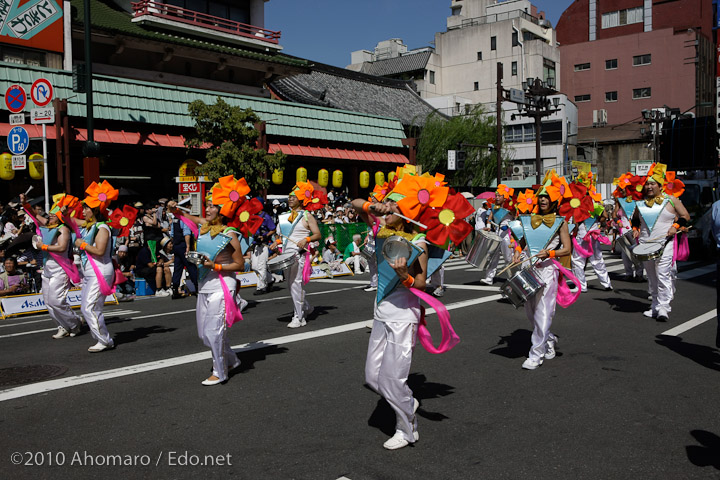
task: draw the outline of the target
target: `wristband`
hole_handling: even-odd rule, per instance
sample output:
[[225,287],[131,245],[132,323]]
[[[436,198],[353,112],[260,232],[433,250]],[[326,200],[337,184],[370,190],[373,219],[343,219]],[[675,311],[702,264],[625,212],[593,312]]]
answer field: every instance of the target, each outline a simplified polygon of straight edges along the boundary
[[634,231],[639,231],[639,228],[635,226],[633,226],[632,229]]
[[520,253],[522,252],[522,249],[519,245],[515,247],[515,251],[516,251]]
[[555,258],[556,256],[556,252],[555,250],[551,250],[549,251],[548,252],[549,258]]
[[44,251],[48,251],[48,245],[44,244],[41,246],[41,250]]
[[363,203],[362,208],[363,212],[368,213],[369,213],[369,208],[371,204],[371,202],[367,201]]
[[85,250],[88,245],[88,243],[86,242],[82,242],[79,248],[82,250]]
[[213,270],[217,272],[220,272],[222,269],[222,265],[220,264],[215,263],[213,266]]
[[408,275],[408,277],[402,282],[405,287],[410,288],[414,285],[415,281],[414,278],[410,275]]
[[311,237],[309,236],[304,238],[306,239],[306,241],[308,244],[311,243]]
[[680,229],[680,225],[677,223],[673,223],[672,227],[676,229],[677,230],[679,230]]

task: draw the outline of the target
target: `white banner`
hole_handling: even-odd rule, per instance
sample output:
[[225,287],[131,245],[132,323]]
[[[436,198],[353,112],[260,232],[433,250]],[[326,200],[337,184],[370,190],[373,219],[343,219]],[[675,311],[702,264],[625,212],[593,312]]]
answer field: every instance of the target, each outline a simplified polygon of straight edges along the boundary
[[[47,311],[42,294],[29,294],[25,295],[0,297],[0,313],[4,319],[9,316],[43,312]],[[78,288],[70,290],[67,297],[69,305],[74,308],[79,308],[81,304],[81,290]],[[118,304],[118,302],[114,294],[106,298],[105,304]]]

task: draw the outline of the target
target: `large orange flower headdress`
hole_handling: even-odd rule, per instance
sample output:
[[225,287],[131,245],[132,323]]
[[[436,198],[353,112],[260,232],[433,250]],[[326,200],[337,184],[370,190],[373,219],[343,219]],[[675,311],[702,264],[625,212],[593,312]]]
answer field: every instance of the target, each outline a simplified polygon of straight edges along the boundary
[[507,186],[507,185],[503,184],[499,184],[496,190],[496,193],[501,195],[506,199],[510,198],[512,197],[514,193],[514,189]]
[[679,197],[684,193],[685,189],[685,184],[681,180],[676,178],[676,174],[673,170],[666,173],[666,182],[663,187],[663,191],[667,194],[672,196]]
[[250,189],[245,179],[243,178],[236,180],[232,174],[218,179],[218,183],[212,188],[212,203],[217,206],[221,206],[220,214],[232,220],[237,210],[246,200],[246,196],[250,193]]
[[662,187],[666,183],[667,165],[660,163],[653,163],[648,171],[647,180],[652,180]]
[[119,191],[111,186],[111,184],[105,179],[100,185],[95,182],[91,183],[86,190],[87,195],[84,202],[89,208],[98,208],[102,211],[106,210],[112,201],[116,200],[119,195]]
[[449,194],[449,187],[442,186],[443,182],[444,176],[434,176],[436,177],[411,175],[406,173],[397,184],[391,195],[396,197],[398,206],[404,215],[415,220],[427,207],[432,207],[437,208],[443,206]]
[[537,191],[536,196],[545,195],[549,196],[551,202],[554,202],[569,198],[572,196],[567,180],[563,177],[557,175],[554,169],[547,171],[541,186]]
[[[67,194],[60,194],[53,195],[53,205],[51,208],[50,213],[55,215],[64,223],[70,218],[83,219],[82,203],[80,201],[77,197]],[[67,206],[65,215],[69,218],[63,218],[63,214],[60,209]]]
[[517,198],[515,205],[517,211],[521,213],[530,213],[534,211],[537,203],[537,199],[533,190],[531,189],[526,189],[525,192],[518,193]]

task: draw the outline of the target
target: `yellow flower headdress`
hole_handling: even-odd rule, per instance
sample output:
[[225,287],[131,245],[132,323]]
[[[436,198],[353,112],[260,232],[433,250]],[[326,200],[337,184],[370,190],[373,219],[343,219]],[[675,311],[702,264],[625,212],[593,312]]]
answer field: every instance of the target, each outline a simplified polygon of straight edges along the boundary
[[656,182],[660,187],[664,186],[666,180],[667,168],[666,164],[658,163],[653,163],[650,168],[648,172],[648,180],[652,180]]

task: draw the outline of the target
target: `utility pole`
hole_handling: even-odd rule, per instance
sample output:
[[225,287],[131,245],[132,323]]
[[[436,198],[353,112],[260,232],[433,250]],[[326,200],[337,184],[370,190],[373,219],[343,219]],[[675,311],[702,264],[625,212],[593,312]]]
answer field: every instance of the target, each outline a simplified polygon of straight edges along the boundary
[[[540,185],[542,178],[541,138],[542,119],[558,111],[559,98],[555,97],[552,101],[548,100],[547,96],[557,93],[552,87],[546,85],[538,78],[529,78],[523,84],[523,88],[527,90],[525,92],[526,102],[518,104],[519,111],[519,115],[534,118],[535,128],[536,156],[536,182]],[[550,106],[551,102],[555,108],[551,110]]]
[[497,185],[501,185],[502,173],[502,161],[501,157],[502,147],[502,140],[503,136],[501,116],[502,112],[502,102],[505,96],[504,93],[505,92],[502,86],[503,74],[503,64],[499,62],[497,64],[497,89],[496,112],[496,141],[495,150],[497,162]]

